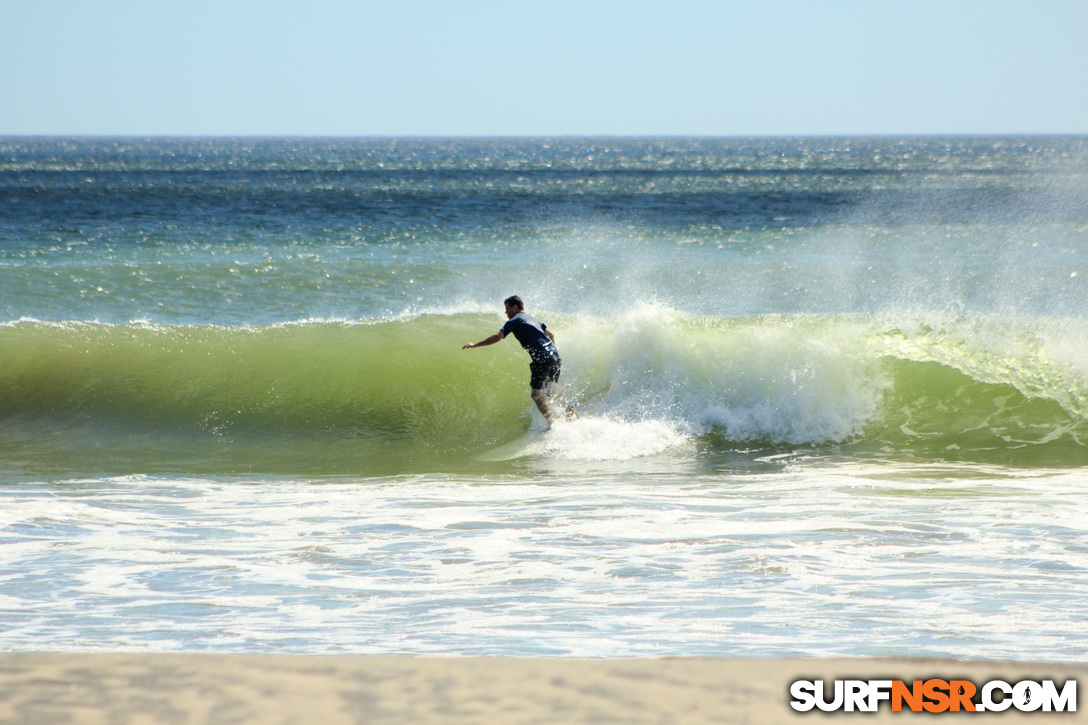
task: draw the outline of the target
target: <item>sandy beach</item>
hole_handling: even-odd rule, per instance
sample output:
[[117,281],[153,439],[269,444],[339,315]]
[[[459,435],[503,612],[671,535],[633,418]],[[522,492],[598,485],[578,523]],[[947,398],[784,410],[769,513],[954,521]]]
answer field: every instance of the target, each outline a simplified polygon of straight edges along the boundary
[[[26,653],[0,656],[0,722],[22,725],[54,723],[251,723],[265,725],[295,723],[452,723],[775,723],[798,718],[856,718],[865,722],[889,722],[932,717],[929,713],[891,712],[886,702],[877,713],[795,713],[789,706],[789,685],[796,679],[967,679],[980,685],[990,680],[1083,680],[1088,666],[911,659],[714,659],[578,660],[499,658],[338,657],[237,655],[92,653]],[[1004,723],[1056,719],[1061,722],[1088,722],[1083,713],[1022,713],[1011,710],[1004,713],[945,713],[949,718],[1000,719]]]

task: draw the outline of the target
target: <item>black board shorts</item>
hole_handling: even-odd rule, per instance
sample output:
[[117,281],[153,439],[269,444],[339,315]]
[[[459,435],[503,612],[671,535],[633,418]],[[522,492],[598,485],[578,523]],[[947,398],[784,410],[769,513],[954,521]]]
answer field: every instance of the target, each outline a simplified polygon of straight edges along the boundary
[[530,384],[531,389],[536,390],[543,389],[553,382],[557,382],[559,378],[561,370],[561,360],[557,355],[540,359],[535,359],[531,361],[530,366],[531,377]]

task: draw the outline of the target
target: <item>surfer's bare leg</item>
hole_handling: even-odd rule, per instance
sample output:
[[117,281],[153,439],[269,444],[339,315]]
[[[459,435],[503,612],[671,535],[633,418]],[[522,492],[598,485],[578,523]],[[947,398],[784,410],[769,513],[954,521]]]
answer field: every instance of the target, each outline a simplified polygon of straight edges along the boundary
[[558,406],[563,416],[569,420],[578,417],[574,409],[568,405],[562,393],[553,385],[540,389],[532,389],[531,395],[538,408],[549,424],[554,421],[556,415],[554,406]]
[[547,395],[544,389],[531,389],[531,396],[541,413],[549,424],[553,421],[553,417]]

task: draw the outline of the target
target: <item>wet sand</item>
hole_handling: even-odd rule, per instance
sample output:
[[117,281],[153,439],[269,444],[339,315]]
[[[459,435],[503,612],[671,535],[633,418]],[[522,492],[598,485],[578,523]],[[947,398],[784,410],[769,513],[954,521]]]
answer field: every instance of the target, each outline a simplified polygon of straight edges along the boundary
[[[573,660],[501,658],[347,657],[120,653],[0,654],[0,723],[22,725],[62,723],[283,724],[489,723],[776,723],[798,719],[848,718],[865,723],[928,721],[933,714],[891,711],[885,702],[878,713],[796,713],[789,707],[789,685],[796,679],[967,679],[980,685],[995,678],[1012,683],[1022,680],[1088,681],[1088,666],[908,659],[698,659]],[[973,722],[1088,722],[1087,707],[1075,713],[945,713],[942,717]]]

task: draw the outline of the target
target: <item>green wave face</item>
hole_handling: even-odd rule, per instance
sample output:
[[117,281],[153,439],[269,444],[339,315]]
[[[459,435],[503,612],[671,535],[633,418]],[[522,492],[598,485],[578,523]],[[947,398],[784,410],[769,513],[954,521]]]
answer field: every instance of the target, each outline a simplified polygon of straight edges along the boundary
[[5,460],[35,457],[39,462],[90,455],[109,447],[120,466],[135,455],[137,466],[155,467],[162,452],[171,466],[197,470],[226,465],[234,472],[271,468],[360,471],[372,466],[385,471],[429,465],[452,453],[474,450],[516,436],[527,396],[512,373],[513,348],[501,355],[473,357],[459,346],[479,334],[479,327],[456,317],[370,324],[311,323],[256,328],[192,327],[22,322],[0,328],[0,412]]
[[[519,464],[481,463],[481,455],[540,425],[528,396],[528,359],[512,339],[487,348],[464,351],[461,346],[497,331],[502,318],[488,315],[430,315],[368,323],[312,322],[260,327],[124,325],[22,321],[0,327],[0,465],[10,470],[84,470],[91,464],[107,472],[267,472],[368,475],[473,470],[506,471]],[[697,444],[682,455],[699,457],[770,446],[926,461],[966,460],[1008,465],[1088,465],[1088,385],[1069,341],[1086,338],[1067,323],[1033,320],[914,321],[816,316],[694,318],[651,306],[612,319],[578,316],[546,318],[558,335],[564,361],[563,390],[572,401],[611,385],[582,409],[583,417],[611,426],[607,433],[587,427],[577,446],[541,449],[540,456],[609,458],[674,449],[678,440]]]
[[883,364],[894,384],[883,402],[881,416],[870,425],[864,445],[879,444],[883,449],[924,460],[965,460],[1024,466],[1081,466],[1088,463],[1088,370],[1083,369],[1080,341],[1086,339],[1080,322],[1033,319],[1014,321],[994,318],[986,320],[953,320],[940,325],[912,325],[907,332],[897,328],[879,337],[887,355]]

